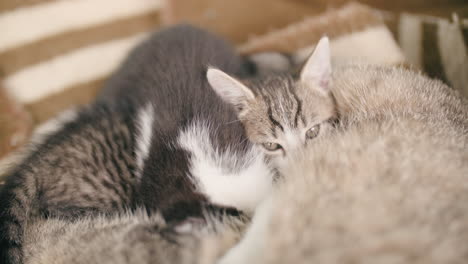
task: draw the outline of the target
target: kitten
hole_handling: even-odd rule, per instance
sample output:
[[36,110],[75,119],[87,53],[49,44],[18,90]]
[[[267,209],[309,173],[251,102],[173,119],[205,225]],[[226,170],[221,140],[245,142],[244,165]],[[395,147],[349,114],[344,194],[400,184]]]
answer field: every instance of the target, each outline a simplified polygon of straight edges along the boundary
[[468,100],[439,81],[429,79],[422,75],[399,68],[359,65],[344,65],[334,69],[332,89],[340,115],[340,122],[334,132],[322,137],[303,152],[290,156],[286,166],[281,169],[284,181],[257,210],[249,229],[241,242],[228,252],[218,263],[226,264],[231,263],[465,263],[468,255],[468,150]]
[[[200,216],[205,207],[233,208],[245,211],[252,211],[269,190],[272,182],[270,171],[261,154],[247,139],[232,109],[221,100],[209,86],[205,78],[206,65],[213,65],[232,74],[241,73],[243,65],[238,55],[222,40],[201,30],[188,26],[177,26],[159,32],[137,47],[112,78],[96,102],[81,109],[50,132],[16,167],[9,171],[6,183],[0,191],[0,263],[22,263],[23,245],[25,228],[44,217],[73,220],[86,216],[121,213],[131,209],[142,207],[149,213],[161,212],[167,222],[182,221],[192,216]],[[236,215],[237,210],[226,210]]]
[[160,210],[167,221],[184,219],[188,213],[195,214],[200,211],[199,204],[208,203],[234,208],[251,213],[268,191],[271,185],[270,171],[257,147],[248,141],[243,128],[230,106],[222,101],[210,87],[205,77],[207,66],[213,65],[242,78],[248,77],[246,62],[238,55],[230,45],[216,36],[189,26],[179,26],[162,32],[133,51],[104,89],[98,100],[117,103],[123,98],[140,107],[140,139],[137,143],[136,157],[139,182],[137,204],[143,206],[149,210]]
[[260,146],[276,168],[283,165],[288,155],[302,149],[320,135],[327,134],[337,117],[335,102],[331,90],[331,64],[329,43],[328,38],[324,37],[319,42],[314,52],[302,68],[299,79],[296,81],[291,74],[278,74],[272,75],[265,74],[258,79],[242,82],[230,76],[219,69],[211,68],[207,71],[207,78],[212,87],[221,98],[233,106],[236,110],[237,116],[244,126],[249,140]]

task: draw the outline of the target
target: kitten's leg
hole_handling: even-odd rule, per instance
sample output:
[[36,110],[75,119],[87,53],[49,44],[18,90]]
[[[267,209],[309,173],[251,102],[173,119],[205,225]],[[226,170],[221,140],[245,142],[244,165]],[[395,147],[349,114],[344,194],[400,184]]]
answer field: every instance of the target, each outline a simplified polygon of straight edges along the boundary
[[258,263],[264,251],[267,233],[273,207],[273,198],[271,195],[263,201],[259,206],[256,211],[251,224],[241,241],[224,255],[218,262],[218,264],[227,264],[250,263]]

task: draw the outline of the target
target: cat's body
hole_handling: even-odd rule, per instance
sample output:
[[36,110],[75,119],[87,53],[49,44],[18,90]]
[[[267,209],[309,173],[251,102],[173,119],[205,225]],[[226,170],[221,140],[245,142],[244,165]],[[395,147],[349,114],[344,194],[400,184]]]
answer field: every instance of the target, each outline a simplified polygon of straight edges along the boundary
[[245,238],[225,256],[220,263],[465,263],[468,257],[468,102],[458,93],[440,82],[403,69],[369,66],[346,65],[334,71],[333,89],[341,119],[339,127],[335,132],[322,137],[300,155],[294,155],[281,170],[285,181],[259,209]]
[[59,217],[66,220],[74,220],[84,216],[119,213],[142,206],[148,213],[161,212],[167,221],[179,221],[191,216],[200,216],[205,204],[252,211],[271,186],[270,172],[263,160],[263,156],[248,141],[230,106],[224,104],[209,87],[204,77],[208,63],[234,74],[242,72],[241,60],[225,42],[206,32],[187,26],[178,26],[163,31],[153,36],[134,51],[109,83],[97,101],[81,110],[46,136],[24,160],[11,170],[0,194],[0,262],[5,263],[22,263],[25,227],[33,224],[37,219]]

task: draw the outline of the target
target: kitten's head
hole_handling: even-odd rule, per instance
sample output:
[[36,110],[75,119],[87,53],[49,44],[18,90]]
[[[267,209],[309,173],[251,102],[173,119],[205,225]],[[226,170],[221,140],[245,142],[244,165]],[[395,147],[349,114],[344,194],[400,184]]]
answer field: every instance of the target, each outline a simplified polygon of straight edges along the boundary
[[254,143],[261,145],[268,157],[280,167],[287,155],[302,148],[327,131],[331,126],[330,121],[334,119],[336,114],[335,104],[331,92],[331,68],[329,42],[327,38],[322,38],[311,56],[301,71],[299,79],[295,80],[289,75],[268,76],[258,80],[244,83],[239,81],[219,70],[210,68],[207,73],[208,80],[212,87],[223,100],[233,105],[237,112],[239,120],[243,123],[249,139]]

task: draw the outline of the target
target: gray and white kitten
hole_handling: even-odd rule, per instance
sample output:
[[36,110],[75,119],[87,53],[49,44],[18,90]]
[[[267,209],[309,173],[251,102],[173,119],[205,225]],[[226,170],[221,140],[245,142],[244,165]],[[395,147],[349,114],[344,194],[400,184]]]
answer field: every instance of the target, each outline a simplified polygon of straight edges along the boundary
[[241,74],[243,70],[242,60],[227,43],[215,36],[197,28],[182,25],[169,28],[157,33],[136,48],[111,79],[97,101],[77,111],[42,139],[24,159],[8,173],[6,183],[0,191],[0,263],[22,263],[25,228],[45,218],[71,221],[95,215],[112,215],[143,207],[148,214],[161,213],[166,221],[173,223],[192,217],[199,217],[207,207],[215,212],[238,214],[237,210],[251,212],[270,189],[272,182],[270,171],[261,154],[246,138],[243,128],[231,107],[223,102],[210,87],[205,77],[207,65],[212,65],[232,74]]
[[123,100],[128,100],[130,104],[138,107],[138,123],[139,131],[136,150],[138,186],[137,204],[143,206],[149,210],[160,210],[167,221],[183,219],[190,211],[193,215],[200,211],[200,204],[208,203],[231,207],[251,213],[271,186],[271,176],[270,171],[257,147],[249,141],[231,106],[222,101],[210,87],[205,77],[207,66],[213,65],[240,77],[248,77],[245,62],[228,43],[213,34],[185,25],[166,29],[136,48],[115,74],[104,89],[98,100],[118,104]]
[[217,69],[212,68],[208,70],[207,77],[212,87],[223,100],[234,106],[238,117],[244,126],[249,140],[260,146],[276,167],[284,165],[287,156],[302,149],[317,137],[328,133],[333,124],[338,117],[334,98],[332,93],[330,48],[328,38],[324,37],[318,43],[315,50],[301,70],[299,78],[295,79],[293,75],[287,73],[279,74],[266,74],[254,80],[240,81]]

